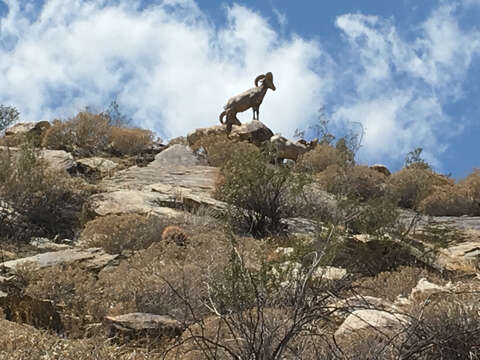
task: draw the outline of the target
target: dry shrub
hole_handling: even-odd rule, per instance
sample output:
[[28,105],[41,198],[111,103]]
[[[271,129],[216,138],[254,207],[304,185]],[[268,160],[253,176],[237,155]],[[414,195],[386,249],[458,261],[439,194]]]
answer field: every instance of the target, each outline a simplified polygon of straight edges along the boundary
[[319,144],[312,150],[308,152],[301,157],[297,163],[297,169],[301,171],[306,171],[310,173],[318,173],[323,171],[330,166],[335,165],[344,165],[344,158],[340,152],[335,148],[327,144]]
[[411,166],[404,168],[390,176],[387,183],[387,190],[392,197],[398,200],[398,205],[399,205],[405,208],[417,209],[421,201],[433,192],[435,186],[440,186],[453,185],[453,180],[434,172],[430,169],[422,166],[411,165]]
[[52,125],[47,131],[43,140],[43,146],[50,149],[70,151],[77,150],[83,155],[94,155],[105,150],[110,143],[112,130],[108,119],[104,116],[87,112],[81,112],[73,118],[63,122],[59,120],[55,120]]
[[430,297],[428,301],[412,304],[410,312],[413,317],[412,324],[408,330],[406,340],[403,346],[405,359],[410,354],[410,358],[421,359],[480,359],[480,314],[478,310],[478,293],[472,294],[443,294],[436,297]]
[[480,216],[480,169],[474,169],[467,177],[458,184],[468,195],[473,202],[472,209],[473,215]]
[[185,246],[188,240],[188,236],[187,235],[183,229],[177,226],[173,225],[169,225],[163,230],[162,235],[162,241],[166,243],[170,242],[175,244],[179,246]]
[[465,188],[457,185],[451,185],[449,186],[434,186],[431,194],[430,194],[421,201],[418,207],[420,211],[427,215],[434,216],[459,216],[471,214],[473,213],[473,203]]
[[257,147],[251,143],[245,142],[236,142],[231,140],[224,134],[211,134],[202,137],[191,146],[194,151],[205,150],[206,157],[210,166],[221,167],[229,161],[234,153],[236,152],[257,151]]
[[[209,310],[203,305],[208,291],[204,281],[215,282],[223,276],[223,270],[229,258],[231,246],[231,240],[222,232],[197,229],[196,233],[190,234],[188,247],[180,247],[172,243],[155,243],[149,248],[139,252],[116,268],[114,272],[100,273],[99,281],[104,290],[104,299],[103,304],[111,316],[129,312],[148,312],[158,314],[168,314],[181,321],[187,321],[189,315],[185,313],[185,303],[178,295],[192,300],[191,304],[198,316],[207,315]],[[258,242],[252,239],[242,239],[238,242],[240,248],[249,253],[248,263],[253,265],[257,263]]]
[[339,238],[329,244],[322,262],[323,265],[346,268],[349,273],[357,273],[369,276],[374,276],[382,272],[389,271],[393,271],[401,266],[409,266],[417,263],[417,260],[409,253],[407,249],[394,241],[382,238],[371,240],[365,243],[355,239],[347,238]]
[[64,122],[57,119],[52,122],[52,126],[48,129],[44,137],[42,142],[42,146],[48,149],[71,151],[75,148],[75,135],[73,127],[70,122]]
[[94,274],[75,266],[57,266],[41,270],[30,270],[28,275],[22,274],[23,278],[28,277],[27,285],[22,292],[33,298],[51,300],[53,304],[62,309],[62,320],[66,333],[71,336],[78,336],[83,334],[84,326],[89,323],[101,321],[104,314],[97,297],[99,291],[96,287],[96,279]]
[[25,146],[18,154],[13,155],[7,151],[0,154],[0,196],[11,204],[13,208],[25,218],[30,225],[31,234],[16,234],[19,240],[23,235],[27,238],[35,234],[39,236],[53,236],[57,235],[72,238],[80,225],[79,215],[82,207],[87,198],[94,191],[93,187],[86,184],[80,179],[72,179],[66,172],[49,169],[46,163],[35,150]]
[[140,153],[152,144],[154,137],[153,133],[149,130],[140,129],[136,128],[130,128],[112,127],[111,132],[111,140],[112,142],[111,149],[115,154],[122,155],[135,155]]
[[363,278],[355,283],[357,292],[364,296],[371,296],[389,300],[393,302],[397,299],[398,296],[407,297],[410,295],[411,291],[418,283],[420,279],[424,278],[436,284],[442,284],[446,282],[437,275],[422,268],[407,266],[401,266],[392,272],[382,272],[371,278]]
[[61,338],[45,331],[38,330],[28,325],[22,325],[12,322],[0,319],[0,355],[1,360],[53,359],[58,360],[89,360],[93,359],[112,360],[122,360],[133,359],[137,360],[156,359],[162,359],[161,355],[149,354],[145,351],[137,349],[126,350],[123,346],[117,346],[111,345],[103,339],[89,339],[73,340]]
[[145,249],[153,243],[160,240],[162,231],[166,225],[161,219],[155,216],[148,216],[136,214],[123,214],[121,215],[107,215],[103,217],[99,217],[87,223],[84,229],[80,235],[80,241],[84,243],[86,247],[101,247],[107,252],[111,254],[118,254],[125,250],[134,250]]
[[332,193],[346,196],[363,201],[380,197],[384,194],[385,182],[387,178],[384,174],[369,168],[368,166],[360,165],[346,167],[335,164],[329,166],[315,176],[322,189]]

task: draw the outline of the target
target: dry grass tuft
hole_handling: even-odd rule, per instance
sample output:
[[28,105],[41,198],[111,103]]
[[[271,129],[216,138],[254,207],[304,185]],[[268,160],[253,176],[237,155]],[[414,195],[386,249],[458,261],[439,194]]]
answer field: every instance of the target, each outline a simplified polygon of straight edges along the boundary
[[163,230],[166,225],[161,219],[155,216],[148,216],[136,214],[124,214],[120,215],[109,215],[97,218],[87,223],[80,236],[80,241],[88,247],[101,247],[107,252],[113,254],[118,254],[125,250],[136,250],[145,249],[153,243],[159,241]]

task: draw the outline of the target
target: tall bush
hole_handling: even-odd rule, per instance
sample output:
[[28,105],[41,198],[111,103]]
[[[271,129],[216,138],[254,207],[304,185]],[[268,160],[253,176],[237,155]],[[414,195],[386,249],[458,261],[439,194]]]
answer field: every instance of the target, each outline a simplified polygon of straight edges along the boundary
[[231,205],[230,220],[242,229],[255,235],[263,235],[281,230],[280,220],[285,217],[292,216],[296,211],[303,186],[306,182],[305,177],[297,175],[290,168],[282,166],[274,166],[268,163],[266,156],[255,147],[247,147],[233,152],[230,159],[221,169],[221,181],[217,184],[216,196]]

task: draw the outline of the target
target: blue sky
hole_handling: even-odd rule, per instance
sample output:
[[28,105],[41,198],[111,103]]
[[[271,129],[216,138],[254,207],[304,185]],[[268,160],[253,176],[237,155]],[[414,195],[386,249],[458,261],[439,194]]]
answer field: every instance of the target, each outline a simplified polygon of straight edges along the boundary
[[[259,117],[275,132],[291,137],[296,128],[305,128],[317,120],[317,110],[322,106],[335,132],[359,122],[366,129],[363,145],[358,154],[359,163],[384,163],[396,171],[403,163],[406,153],[417,147],[423,147],[425,156],[439,171],[461,178],[480,165],[478,153],[480,102],[480,0],[400,0],[394,1],[376,0],[302,1],[278,0],[219,1],[169,0],[141,1],[125,0],[0,0],[0,103],[15,105],[20,111],[25,122],[70,117],[86,106],[102,109],[115,97],[124,111],[140,126],[153,129],[164,138],[183,135],[195,128],[217,124],[219,113],[229,97],[252,86],[254,77],[267,71],[273,71],[277,91],[267,93]],[[240,120],[249,121],[252,115],[250,111],[239,115]]]

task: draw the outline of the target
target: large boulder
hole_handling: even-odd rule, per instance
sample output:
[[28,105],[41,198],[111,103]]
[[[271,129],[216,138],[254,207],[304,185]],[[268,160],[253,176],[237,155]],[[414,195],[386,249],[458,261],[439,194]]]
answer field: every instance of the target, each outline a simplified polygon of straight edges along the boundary
[[176,166],[187,166],[206,165],[205,161],[194,154],[192,150],[187,146],[179,144],[175,144],[158,154],[155,158],[153,166]]
[[181,323],[167,315],[160,315],[145,313],[131,313],[117,316],[105,316],[103,323],[106,329],[108,336],[113,337],[117,337],[137,340],[143,338],[155,339],[172,338],[181,335],[183,331]]
[[[39,157],[44,159],[49,167],[53,170],[62,171],[68,171],[75,167],[75,162],[71,153],[61,150],[47,150],[38,150]],[[22,149],[15,147],[10,147],[0,146],[0,152],[8,151],[12,157],[19,157],[21,153]]]
[[47,121],[41,121],[34,123],[36,122],[20,123],[16,124],[10,127],[5,130],[5,136],[12,136],[24,134],[36,134],[44,132],[52,125]]
[[50,168],[55,169],[53,170],[64,171],[62,170],[68,171],[75,166],[75,162],[73,158],[72,154],[62,150],[41,150],[40,155],[48,164]]
[[118,164],[110,160],[98,157],[92,157],[80,159],[76,161],[77,170],[81,173],[90,176],[101,176],[108,175],[112,174],[114,170],[118,167]]
[[389,333],[396,333],[402,330],[408,325],[409,321],[408,317],[402,314],[391,311],[387,311],[371,309],[354,310],[344,321],[335,332],[335,337],[351,336],[353,334],[362,330],[374,329],[380,333],[384,334]]

